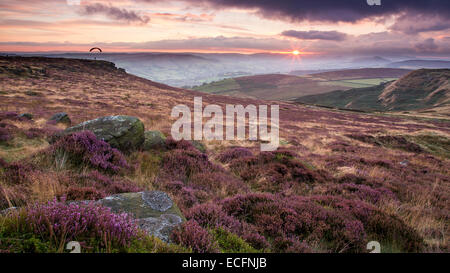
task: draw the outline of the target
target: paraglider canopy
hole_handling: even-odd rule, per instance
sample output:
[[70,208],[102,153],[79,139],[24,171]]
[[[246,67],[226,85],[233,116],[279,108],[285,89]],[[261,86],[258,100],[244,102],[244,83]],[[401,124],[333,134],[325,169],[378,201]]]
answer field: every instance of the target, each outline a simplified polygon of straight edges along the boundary
[[94,48],[91,48],[89,52],[94,52],[92,51],[99,50],[97,51],[101,52],[103,51],[101,49],[97,47],[92,47]]

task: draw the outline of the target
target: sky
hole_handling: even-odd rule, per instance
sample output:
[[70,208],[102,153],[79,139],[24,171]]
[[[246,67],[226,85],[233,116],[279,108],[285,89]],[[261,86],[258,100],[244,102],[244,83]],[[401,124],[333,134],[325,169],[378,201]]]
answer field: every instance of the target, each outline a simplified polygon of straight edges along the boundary
[[402,55],[445,58],[450,57],[450,0],[379,0],[382,5],[368,5],[375,0],[274,0],[118,0],[114,1],[94,0],[30,0],[10,1],[0,0],[0,51],[7,52],[64,51],[86,51],[95,46],[99,46],[106,52],[210,52],[261,53],[289,53],[296,50],[305,55],[375,55],[379,56]]

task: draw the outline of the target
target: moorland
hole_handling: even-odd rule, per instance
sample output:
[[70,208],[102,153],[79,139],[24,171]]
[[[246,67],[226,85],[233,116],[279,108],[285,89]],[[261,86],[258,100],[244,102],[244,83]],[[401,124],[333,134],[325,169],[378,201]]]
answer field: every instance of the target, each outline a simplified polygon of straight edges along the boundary
[[[84,251],[92,252],[367,252],[366,246],[369,241],[380,241],[383,252],[448,252],[450,177],[450,127],[447,119],[428,117],[419,118],[401,115],[347,111],[285,101],[262,100],[257,98],[225,96],[172,87],[132,75],[106,61],[29,57],[0,57],[0,209],[17,208],[0,216],[0,252],[65,252],[64,244],[73,240],[82,242]],[[256,104],[278,104],[280,108],[280,148],[273,152],[260,152],[258,141],[204,141],[197,143],[173,140],[170,136],[172,106],[192,103],[194,96],[203,96],[203,104]],[[97,200],[114,194],[156,190],[165,192],[175,201],[186,220],[173,233],[169,244],[147,234],[134,225],[132,216],[118,215],[101,207],[87,207],[70,201]],[[163,145],[147,149],[118,150],[86,130],[54,141],[52,137],[68,127],[88,120],[111,115],[126,115],[140,119],[147,130],[158,131],[167,136]],[[53,122],[50,117],[59,112],[66,112],[71,122]]]

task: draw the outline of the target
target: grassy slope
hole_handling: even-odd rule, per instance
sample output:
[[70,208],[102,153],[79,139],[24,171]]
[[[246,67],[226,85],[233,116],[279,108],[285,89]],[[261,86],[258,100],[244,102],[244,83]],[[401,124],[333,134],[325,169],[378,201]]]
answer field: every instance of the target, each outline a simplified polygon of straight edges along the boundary
[[431,108],[438,106],[442,106],[450,103],[450,69],[421,69],[412,72],[386,87],[380,97],[381,102],[390,110],[405,110]]
[[[297,99],[298,102],[307,103],[332,107],[370,111],[405,111],[425,109],[429,110],[439,106],[444,111],[448,111],[443,107],[449,104],[449,94],[450,90],[449,85],[450,70],[442,69],[444,70],[419,70],[412,72],[396,81],[371,87],[353,89],[345,91],[334,91],[329,93],[302,97]],[[447,115],[450,113],[442,113]]]
[[328,81],[307,76],[302,77],[287,75],[259,75],[257,76],[251,76],[227,79],[195,87],[194,90],[208,93],[233,96],[238,97],[247,97],[274,100],[287,100],[301,96],[313,94],[319,94],[329,92],[338,89],[346,89],[358,87],[372,86],[371,82],[378,83],[386,79],[366,79],[354,80]]
[[350,79],[346,80],[332,81],[325,82],[322,84],[332,85],[336,85],[341,84],[347,86],[345,87],[354,88],[358,88],[371,87],[377,85],[379,85],[386,82],[392,81],[398,79],[396,78],[369,78],[365,79]]
[[361,69],[349,69],[341,70],[326,72],[311,74],[311,76],[322,78],[328,80],[341,80],[362,79],[368,79],[391,78],[398,78],[403,76],[412,70],[402,69],[378,68],[363,68]]
[[346,90],[351,88],[370,87],[387,81],[394,80],[408,72],[410,70],[398,69],[375,69],[363,69],[343,70],[319,73],[302,76],[276,74],[258,75],[226,79],[195,87],[194,90],[210,93],[242,97],[250,97],[264,99],[288,100],[296,97],[319,94],[337,90]]
[[382,92],[385,86],[385,84],[374,86],[375,87],[358,88],[344,91],[344,90],[333,91],[333,92],[323,94],[306,96],[296,99],[297,102],[319,105],[324,106],[340,108],[347,109],[352,109],[368,111],[382,111],[386,109],[383,105],[378,102],[378,98]]

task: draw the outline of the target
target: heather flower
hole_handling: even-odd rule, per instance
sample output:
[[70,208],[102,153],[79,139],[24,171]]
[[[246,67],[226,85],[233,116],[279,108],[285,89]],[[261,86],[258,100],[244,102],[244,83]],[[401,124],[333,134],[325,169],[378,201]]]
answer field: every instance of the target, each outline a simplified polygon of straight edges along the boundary
[[184,223],[183,223],[181,227],[172,233],[172,238],[174,242],[190,248],[191,248],[194,253],[210,253],[219,252],[218,246],[214,241],[213,237],[207,230],[203,228],[194,220],[190,220]]
[[103,174],[95,170],[90,172],[85,176],[81,176],[80,179],[86,179],[86,185],[91,186],[103,191],[109,195],[121,193],[132,192],[137,192],[142,191],[142,188],[134,184],[134,182],[125,179],[119,176],[110,177]]
[[27,208],[26,213],[27,223],[35,234],[40,236],[45,240],[53,241],[57,245],[64,246],[67,241],[76,241],[90,243],[93,239],[97,241],[100,247],[109,250],[113,247],[117,248],[124,247],[128,247],[132,241],[138,238],[138,228],[129,215],[124,213],[120,214],[113,214],[110,209],[90,203],[86,205],[82,205],[74,203],[66,204],[55,200],[42,205],[36,204]]
[[253,156],[253,154],[249,149],[240,147],[237,147],[229,149],[222,153],[218,156],[218,160],[223,163],[228,163],[235,159],[240,158],[246,157]]
[[249,156],[233,159],[229,166],[231,170],[243,180],[259,191],[270,192],[274,193],[298,189],[303,184],[321,183],[329,181],[333,179],[326,171],[320,170],[312,170],[300,161],[295,154],[289,151],[282,150],[274,152],[263,152],[255,156]]
[[0,120],[15,120],[17,119],[19,115],[17,113],[13,112],[0,112]]
[[172,150],[176,149],[187,150],[196,150],[196,149],[192,144],[192,143],[184,139],[179,141],[174,140],[174,139],[170,136],[166,138],[166,145],[167,149]]
[[345,199],[341,197],[327,196],[314,196],[309,199],[321,205],[333,209],[339,214],[359,220],[363,225],[366,233],[380,241],[389,241],[394,242],[404,249],[405,251],[414,252],[420,251],[424,246],[423,240],[419,234],[401,220],[394,216],[386,214],[371,205],[361,201]]
[[221,170],[213,171],[202,172],[196,173],[192,175],[187,183],[190,186],[194,188],[204,190],[208,192],[220,192],[227,196],[233,195],[240,192],[246,192],[248,189],[246,185],[242,181],[238,179],[234,176]]
[[90,131],[84,131],[71,134],[72,135],[65,136],[60,139],[50,147],[50,153],[54,155],[59,152],[63,152],[67,153],[74,164],[79,164],[82,162],[100,170],[108,171],[113,173],[117,173],[124,169],[129,168],[129,166],[125,158],[120,151],[110,146],[107,142],[100,140]]
[[36,167],[34,165],[27,163],[14,162],[9,164],[5,162],[6,164],[2,167],[4,168],[3,173],[0,173],[0,178],[1,176],[4,180],[6,182],[10,185],[27,184],[31,182],[30,179],[32,173],[36,171]]
[[43,137],[47,134],[46,133],[44,129],[36,128],[31,128],[25,131],[24,132],[25,136],[30,139],[31,139],[39,137]]
[[199,201],[197,197],[197,191],[194,189],[190,187],[182,187],[180,192],[177,194],[178,205],[183,208],[189,208],[195,205],[196,203],[197,205]]
[[183,182],[179,181],[172,181],[168,182],[164,185],[167,190],[173,193],[177,193],[183,188],[184,184]]
[[190,149],[186,150],[176,149],[169,152],[163,157],[162,161],[164,173],[172,179],[175,179],[185,181],[194,174],[197,173],[204,172],[212,170],[217,169],[209,160],[207,155],[196,150]]
[[326,191],[326,194],[337,195],[344,197],[350,198],[355,197],[361,200],[366,201],[370,203],[376,204],[382,200],[397,200],[396,196],[389,189],[382,187],[373,188],[369,186],[365,185],[359,185],[348,183],[333,185]]
[[0,143],[2,142],[6,142],[12,139],[13,138],[8,129],[4,128],[0,128]]
[[241,237],[254,248],[257,249],[263,249],[261,250],[267,249],[271,246],[270,245],[266,238],[258,233],[255,228],[249,228],[253,226],[251,226],[243,224],[243,231]]
[[280,251],[287,253],[312,253],[311,247],[305,242],[298,239],[299,238],[292,237],[294,238],[284,237],[278,237],[273,241],[274,248]]
[[96,170],[80,174],[72,174],[68,176],[67,175],[60,178],[60,183],[65,185],[68,188],[58,196],[66,196],[67,200],[96,200],[115,194],[130,192],[138,192],[143,190],[141,187],[137,186],[134,182],[119,176],[108,176]]
[[[254,227],[258,233],[262,235],[268,239],[272,239],[271,249],[275,251],[292,251],[297,248],[300,252],[302,241],[318,243],[325,240],[328,246],[337,251],[353,252],[354,251],[362,251],[366,237],[366,233],[360,220],[356,218],[352,215],[324,208],[311,199],[297,196],[289,197],[267,194],[247,194],[225,199],[221,202],[222,210],[228,215],[241,222],[241,227]],[[197,213],[194,217],[200,221],[202,215]],[[238,234],[243,234],[243,230],[235,232]]]
[[242,224],[235,218],[229,215],[218,205],[211,203],[204,204],[198,205],[190,209],[186,214],[186,218],[194,220],[203,227],[207,228],[220,227],[224,229],[233,233],[239,234],[242,229]]

